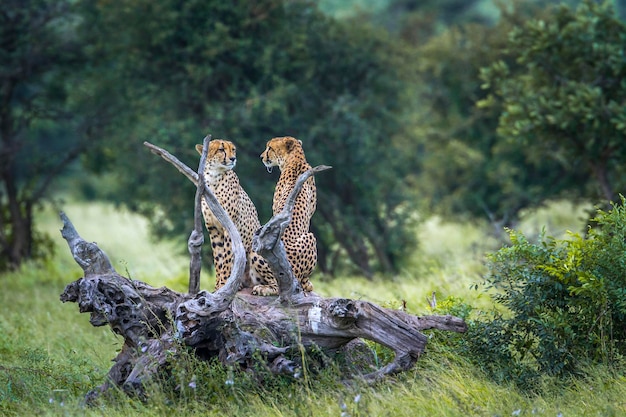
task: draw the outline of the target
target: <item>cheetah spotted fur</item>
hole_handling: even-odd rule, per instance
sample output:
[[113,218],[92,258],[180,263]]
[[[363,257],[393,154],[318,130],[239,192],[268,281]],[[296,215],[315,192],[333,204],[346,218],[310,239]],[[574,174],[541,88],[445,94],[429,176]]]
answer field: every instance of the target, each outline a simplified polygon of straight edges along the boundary
[[[251,250],[253,233],[260,227],[257,210],[247,194],[240,185],[238,177],[233,170],[236,164],[236,147],[231,141],[217,139],[209,142],[205,170],[204,174],[206,183],[214,194],[235,225],[241,236],[247,257],[247,270],[244,279],[244,286],[248,285],[248,280],[254,275],[253,283],[259,285],[271,285],[275,282],[271,270],[265,260]],[[228,233],[218,221],[206,203],[203,198],[202,203],[202,211],[208,233],[210,238],[216,275],[215,291],[224,286],[232,271],[233,261],[232,241]],[[196,150],[202,155],[203,145],[196,145]],[[254,274],[249,271],[254,270]]]
[[[287,257],[296,278],[306,293],[314,290],[309,278],[317,262],[316,238],[309,230],[311,218],[316,209],[316,189],[314,177],[310,177],[305,183],[296,200],[291,221],[284,233],[282,240],[286,250]],[[283,208],[291,191],[294,187],[299,175],[311,168],[306,160],[301,141],[292,137],[277,137],[268,141],[265,149],[261,156],[263,163],[270,173],[273,166],[278,166],[281,173],[275,189],[272,208],[274,215],[278,214]],[[261,295],[272,295],[278,291],[274,282],[274,286],[262,285],[253,286],[253,293]]]

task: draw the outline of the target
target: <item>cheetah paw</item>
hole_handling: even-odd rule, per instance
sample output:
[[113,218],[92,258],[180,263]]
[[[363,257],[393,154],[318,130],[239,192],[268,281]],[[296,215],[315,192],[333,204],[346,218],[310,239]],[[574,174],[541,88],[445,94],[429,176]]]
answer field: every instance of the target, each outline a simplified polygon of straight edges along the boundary
[[252,293],[253,295],[264,296],[269,296],[278,295],[278,289],[275,287],[267,285],[257,285],[253,287]]

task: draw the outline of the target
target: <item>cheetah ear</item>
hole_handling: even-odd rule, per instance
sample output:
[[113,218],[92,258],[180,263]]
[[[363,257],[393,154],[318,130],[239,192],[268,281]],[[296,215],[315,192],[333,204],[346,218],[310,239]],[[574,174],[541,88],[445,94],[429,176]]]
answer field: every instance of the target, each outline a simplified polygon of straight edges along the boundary
[[298,140],[298,142],[302,147],[302,141],[300,140]]
[[200,155],[202,155],[203,149],[203,145],[201,144],[196,144],[195,148]]
[[291,152],[294,148],[295,147],[297,142],[300,142],[301,144],[301,141],[292,137],[290,137],[285,143],[286,150],[287,152]]

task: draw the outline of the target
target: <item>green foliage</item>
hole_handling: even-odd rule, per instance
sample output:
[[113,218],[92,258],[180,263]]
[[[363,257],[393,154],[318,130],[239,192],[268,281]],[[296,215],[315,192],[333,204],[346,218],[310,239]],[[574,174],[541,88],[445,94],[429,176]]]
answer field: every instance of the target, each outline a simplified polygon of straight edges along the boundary
[[617,191],[624,188],[624,172],[626,149],[626,64],[624,58],[624,45],[626,41],[626,25],[618,19],[611,5],[588,0],[583,2],[576,10],[563,6],[544,18],[533,19],[513,30],[508,38],[507,51],[514,63],[498,60],[481,71],[481,76],[491,95],[479,105],[486,106],[496,103],[502,107],[498,129],[500,136],[524,146],[526,157],[540,166],[550,161],[559,163],[568,175],[583,173],[596,181],[593,197],[609,201],[615,199]]
[[112,77],[118,84],[111,87],[119,95],[120,117],[103,132],[108,141],[88,160],[94,170],[117,170],[120,183],[116,199],[149,217],[159,232],[187,236],[190,220],[190,183],[141,147],[144,139],[165,147],[193,167],[198,157],[193,147],[207,133],[235,141],[239,149],[237,171],[243,185],[255,202],[263,222],[271,216],[271,200],[276,177],[268,177],[258,157],[271,137],[289,135],[302,139],[309,163],[333,165],[333,170],[318,176],[319,208],[313,222],[319,245],[320,269],[333,273],[338,258],[345,254],[364,273],[397,270],[414,240],[410,225],[414,219],[402,213],[410,203],[404,178],[409,169],[410,152],[398,145],[397,139],[403,135],[403,119],[412,111],[409,54],[383,31],[348,21],[338,22],[321,13],[310,1],[264,0],[253,4],[216,1],[159,2],[136,1],[85,3],[81,33],[94,44],[91,58],[98,64],[89,83],[97,85],[102,77],[106,86]]
[[488,287],[498,291],[492,296],[498,305],[506,307],[506,311],[478,324],[471,339],[474,351],[491,361],[492,371],[503,372],[522,380],[534,371],[554,375],[577,373],[586,362],[599,362],[617,367],[626,351],[626,263],[624,257],[626,250],[626,202],[623,197],[620,205],[615,204],[609,212],[599,210],[595,221],[597,225],[590,229],[587,238],[573,233],[565,240],[543,237],[539,243],[530,243],[520,232],[510,231],[511,246],[503,248],[488,257],[489,272],[486,278]]
[[544,13],[536,8],[524,8],[518,1],[512,10],[503,9],[501,19],[493,26],[467,24],[457,27],[452,27],[420,46],[418,60],[422,89],[420,95],[423,109],[413,131],[421,151],[415,154],[415,164],[421,168],[410,177],[416,193],[427,208],[443,215],[465,218],[489,219],[499,231],[502,225],[511,226],[518,220],[521,210],[539,205],[549,198],[554,198],[577,182],[563,175],[563,168],[555,163],[535,164],[525,156],[524,146],[520,143],[502,140],[496,133],[501,106],[477,107],[476,102],[487,97],[487,92],[481,88],[480,69],[494,61],[508,62],[513,68],[516,62],[505,49],[509,32],[523,23],[530,16]]
[[79,18],[74,1],[56,0],[38,0],[25,2],[10,0],[3,3],[0,21],[0,121],[0,270],[19,267],[22,261],[46,255],[47,239],[37,233],[34,221],[34,211],[43,200],[50,198],[52,185],[85,150],[89,142],[98,139],[91,131],[103,118],[99,115],[105,113],[84,101],[81,73],[86,63],[84,52],[86,45],[77,38],[74,29]]

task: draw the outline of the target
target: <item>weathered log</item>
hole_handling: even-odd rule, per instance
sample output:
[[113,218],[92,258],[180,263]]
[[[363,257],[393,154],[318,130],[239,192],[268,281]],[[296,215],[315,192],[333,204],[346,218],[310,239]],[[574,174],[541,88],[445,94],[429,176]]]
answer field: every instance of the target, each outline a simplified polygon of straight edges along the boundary
[[[430,328],[464,333],[466,326],[462,319],[451,316],[413,316],[401,311],[382,308],[366,301],[337,298],[323,298],[314,293],[304,296],[287,260],[280,238],[290,220],[293,203],[303,183],[310,176],[329,167],[320,166],[312,169],[301,176],[284,209],[257,232],[254,239],[254,248],[267,259],[279,283],[280,294],[278,298],[253,296],[248,289],[238,293],[245,267],[245,252],[236,228],[207,186],[202,187],[196,176],[186,174],[198,187],[209,206],[231,234],[236,265],[226,285],[214,293],[201,291],[196,294],[181,294],[166,288],[154,288],[144,283],[126,278],[117,273],[104,253],[95,244],[84,241],[66,216],[62,212],[63,234],[75,259],[84,272],[84,277],[68,285],[61,295],[61,301],[78,303],[80,312],[90,312],[92,326],[108,325],[124,339],[124,344],[108,374],[108,381],[88,394],[87,399],[91,401],[114,384],[129,394],[141,394],[145,381],[167,369],[167,362],[175,357],[181,346],[191,347],[203,359],[217,357],[224,364],[235,365],[241,368],[251,368],[254,362],[262,360],[272,372],[297,377],[304,365],[301,361],[300,349],[321,351],[329,356],[360,339],[371,340],[392,349],[396,355],[393,361],[379,369],[357,376],[370,383],[385,376],[410,369],[425,349],[427,337],[420,332]],[[182,172],[193,172],[173,157],[169,160]]]
[[83,277],[67,285],[60,297],[61,302],[77,302],[81,313],[90,313],[90,323],[94,326],[109,325],[113,331],[125,339],[121,350],[115,359],[115,363],[108,374],[108,380],[100,387],[87,395],[88,400],[94,399],[100,392],[104,392],[113,384],[121,387],[127,392],[134,392],[141,388],[143,379],[150,377],[157,369],[165,364],[165,352],[176,349],[170,323],[178,305],[189,297],[164,287],[154,288],[142,282],[131,280],[118,274],[112,266],[106,254],[94,243],[89,243],[82,239],[67,216],[60,213],[63,224],[62,235],[67,242],[74,258],[84,271]]

